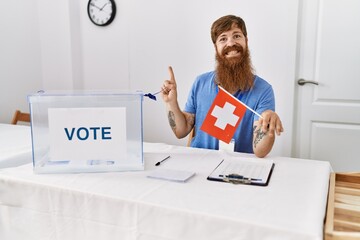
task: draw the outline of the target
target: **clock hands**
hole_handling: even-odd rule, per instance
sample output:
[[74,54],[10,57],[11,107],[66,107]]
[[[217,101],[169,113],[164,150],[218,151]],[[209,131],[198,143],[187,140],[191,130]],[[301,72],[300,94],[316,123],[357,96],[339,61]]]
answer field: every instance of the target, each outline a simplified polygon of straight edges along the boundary
[[90,5],[94,6],[96,8],[100,10],[98,11],[102,11],[107,12],[103,10],[104,8],[108,3],[105,3],[101,8],[96,5],[94,5],[96,4],[91,2]]
[[101,12],[101,8],[96,5],[95,4],[91,2],[90,5],[95,7],[99,9]]
[[109,3],[105,3],[101,9],[100,10],[100,11],[104,10],[102,9]]

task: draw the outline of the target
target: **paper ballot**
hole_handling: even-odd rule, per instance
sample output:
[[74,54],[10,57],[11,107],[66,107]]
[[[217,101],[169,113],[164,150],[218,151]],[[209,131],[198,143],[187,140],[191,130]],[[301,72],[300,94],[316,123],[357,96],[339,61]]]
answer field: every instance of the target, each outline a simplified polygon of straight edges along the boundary
[[147,177],[152,178],[166,180],[178,182],[185,182],[189,179],[195,175],[195,172],[179,170],[167,169],[157,169],[150,172]]

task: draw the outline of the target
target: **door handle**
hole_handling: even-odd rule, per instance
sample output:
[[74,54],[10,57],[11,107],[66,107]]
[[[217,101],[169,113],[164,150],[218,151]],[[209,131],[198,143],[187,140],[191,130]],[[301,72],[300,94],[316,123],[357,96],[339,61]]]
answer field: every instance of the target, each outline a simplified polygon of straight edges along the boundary
[[297,81],[298,85],[303,86],[304,84],[311,83],[309,84],[319,85],[319,83],[315,81],[311,81],[303,79],[300,79]]

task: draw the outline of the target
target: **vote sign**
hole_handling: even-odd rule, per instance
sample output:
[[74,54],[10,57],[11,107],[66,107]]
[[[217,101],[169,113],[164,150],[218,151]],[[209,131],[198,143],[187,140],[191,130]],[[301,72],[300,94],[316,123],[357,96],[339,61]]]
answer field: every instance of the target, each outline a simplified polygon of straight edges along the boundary
[[77,160],[115,160],[120,158],[120,156],[126,154],[126,108],[122,107],[115,107],[103,108],[48,108],[48,114],[50,141],[50,149],[49,154],[51,160],[68,160],[72,161]]

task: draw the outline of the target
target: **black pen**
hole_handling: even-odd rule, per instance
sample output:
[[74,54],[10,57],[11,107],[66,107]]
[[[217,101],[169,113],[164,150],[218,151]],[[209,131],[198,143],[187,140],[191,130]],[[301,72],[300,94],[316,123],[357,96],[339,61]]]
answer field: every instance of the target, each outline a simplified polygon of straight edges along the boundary
[[168,156],[162,160],[156,163],[155,166],[159,166],[161,163],[170,158],[170,155]]
[[249,180],[250,181],[262,181],[262,179],[252,178],[245,177],[241,175],[235,174],[230,174],[228,175],[219,175],[219,177],[221,177],[231,179]]

